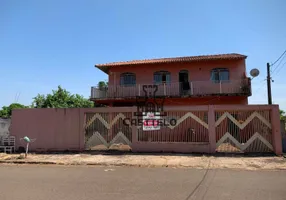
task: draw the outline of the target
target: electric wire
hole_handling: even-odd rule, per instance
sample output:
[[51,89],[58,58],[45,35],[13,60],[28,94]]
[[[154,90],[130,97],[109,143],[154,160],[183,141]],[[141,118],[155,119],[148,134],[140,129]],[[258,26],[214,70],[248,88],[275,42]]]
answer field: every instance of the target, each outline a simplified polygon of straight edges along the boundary
[[275,62],[270,65],[271,66],[275,65],[284,55],[286,53],[286,49],[282,54]]

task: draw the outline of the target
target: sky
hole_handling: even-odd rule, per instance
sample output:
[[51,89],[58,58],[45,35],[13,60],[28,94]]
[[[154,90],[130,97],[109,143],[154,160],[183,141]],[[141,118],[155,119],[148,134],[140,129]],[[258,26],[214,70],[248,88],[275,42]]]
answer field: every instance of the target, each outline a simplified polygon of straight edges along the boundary
[[[89,98],[91,86],[97,85],[98,81],[107,80],[107,75],[95,68],[94,64],[139,59],[229,53],[240,53],[248,56],[246,61],[248,75],[251,69],[256,68],[260,70],[260,75],[252,80],[252,90],[253,94],[249,99],[250,104],[267,104],[266,75],[266,62],[273,63],[286,49],[286,0],[263,1],[259,0],[162,0],[86,0],[79,1],[67,0],[24,0],[0,0],[0,68],[2,85],[0,99],[0,107],[15,102],[30,105],[37,94],[48,94],[59,85],[73,93],[77,93]],[[273,102],[286,111],[286,80],[286,56],[271,68],[277,67],[272,76],[274,81],[272,84]]]

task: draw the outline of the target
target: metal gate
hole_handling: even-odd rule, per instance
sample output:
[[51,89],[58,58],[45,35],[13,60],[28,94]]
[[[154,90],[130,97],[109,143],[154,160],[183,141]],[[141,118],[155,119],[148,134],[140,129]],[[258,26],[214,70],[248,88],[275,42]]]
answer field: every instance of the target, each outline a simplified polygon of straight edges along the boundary
[[270,116],[271,112],[270,110],[261,110],[257,111],[253,110],[247,110],[243,111],[215,111],[215,118],[216,142],[217,152],[238,152],[242,153],[253,152],[273,152],[271,120]]
[[123,121],[126,118],[131,118],[132,114],[131,112],[110,112],[102,113],[99,112],[95,113],[85,113],[85,150],[116,150],[127,151],[131,150],[132,132],[132,127],[124,124]]

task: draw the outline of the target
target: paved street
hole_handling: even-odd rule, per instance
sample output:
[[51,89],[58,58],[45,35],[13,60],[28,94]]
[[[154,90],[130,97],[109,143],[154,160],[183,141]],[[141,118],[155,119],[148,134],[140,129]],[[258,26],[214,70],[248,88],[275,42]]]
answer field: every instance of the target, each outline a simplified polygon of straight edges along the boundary
[[239,200],[247,199],[268,200],[282,200],[286,198],[286,171],[251,171],[217,170],[182,169],[164,168],[145,168],[123,167],[65,166],[58,166],[54,165],[50,166],[30,165],[0,165],[0,200],[91,200],[98,199],[102,200],[113,199],[159,200],[157,199],[172,200],[200,199],[211,200],[222,200],[226,199]]

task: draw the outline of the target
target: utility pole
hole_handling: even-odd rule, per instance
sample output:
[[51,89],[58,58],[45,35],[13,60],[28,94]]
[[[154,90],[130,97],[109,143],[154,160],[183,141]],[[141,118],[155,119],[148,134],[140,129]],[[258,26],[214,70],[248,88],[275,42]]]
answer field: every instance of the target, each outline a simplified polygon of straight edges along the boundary
[[272,99],[271,88],[271,84],[270,69],[270,65],[271,64],[267,63],[267,83],[268,97],[268,104],[271,105],[272,103]]

